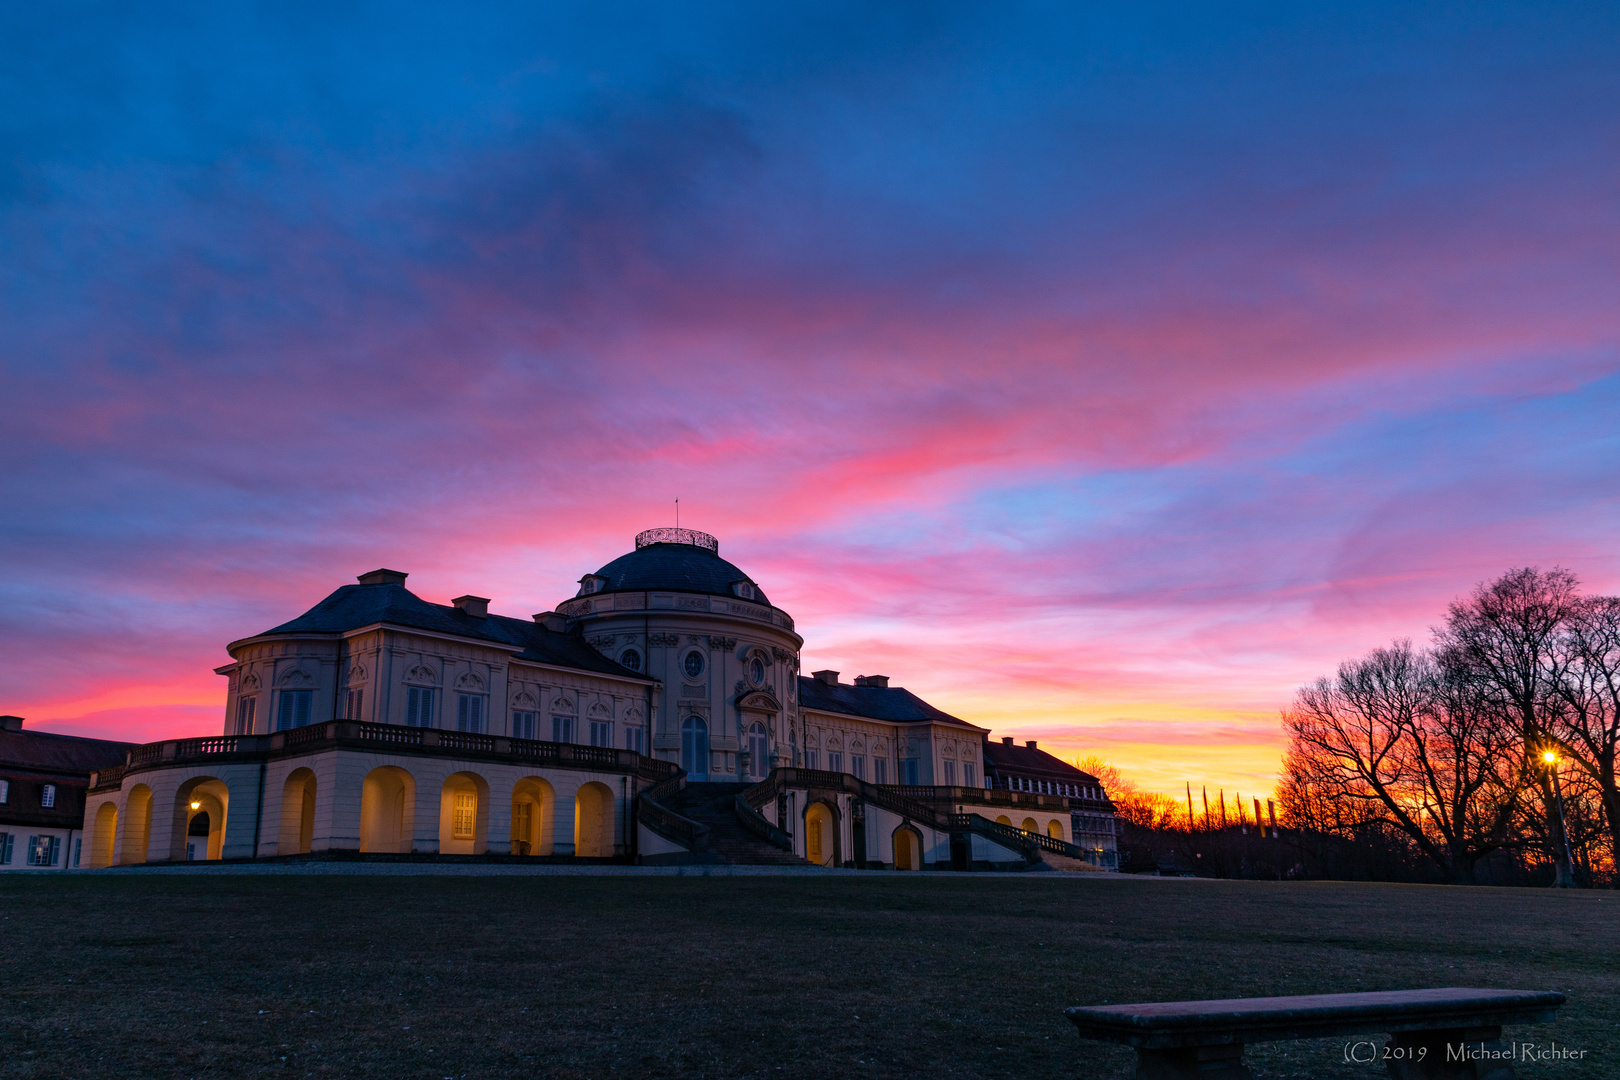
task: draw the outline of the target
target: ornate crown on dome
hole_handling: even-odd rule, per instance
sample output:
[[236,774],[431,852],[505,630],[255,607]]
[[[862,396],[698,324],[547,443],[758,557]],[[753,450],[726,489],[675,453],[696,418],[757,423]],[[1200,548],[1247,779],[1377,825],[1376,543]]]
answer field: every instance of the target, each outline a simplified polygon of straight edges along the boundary
[[635,546],[637,550],[656,544],[678,544],[696,547],[718,555],[718,539],[712,535],[694,530],[670,527],[646,529],[635,536]]

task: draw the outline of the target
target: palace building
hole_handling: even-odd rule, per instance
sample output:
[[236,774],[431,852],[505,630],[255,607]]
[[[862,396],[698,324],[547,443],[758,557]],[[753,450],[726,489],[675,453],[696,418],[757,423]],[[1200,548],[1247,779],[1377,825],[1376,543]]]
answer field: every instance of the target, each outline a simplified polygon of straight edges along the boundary
[[685,863],[797,863],[911,870],[1115,866],[1113,806],[1097,780],[1029,744],[991,743],[988,730],[945,713],[879,674],[842,682],[835,670],[799,675],[801,644],[790,615],[770,602],[760,584],[721,557],[714,537],[690,530],[654,529],[637,536],[634,550],[581,577],[577,595],[527,620],[490,613],[487,598],[468,595],[437,605],[409,591],[406,573],[377,569],[338,589],[299,617],[229,645],[222,735],[171,740],[129,748],[122,762],[91,773],[83,820],[84,866],[207,859],[435,855]]

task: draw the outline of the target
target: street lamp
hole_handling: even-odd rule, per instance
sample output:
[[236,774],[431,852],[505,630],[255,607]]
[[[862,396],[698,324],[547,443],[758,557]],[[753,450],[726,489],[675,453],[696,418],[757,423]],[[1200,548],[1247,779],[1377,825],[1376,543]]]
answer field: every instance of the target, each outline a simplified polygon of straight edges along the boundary
[[1559,754],[1550,748],[1543,751],[1542,758],[1548,769],[1554,794],[1558,821],[1558,840],[1561,844],[1560,858],[1556,862],[1554,888],[1575,888],[1572,860],[1572,852],[1567,829],[1567,822],[1558,769]]

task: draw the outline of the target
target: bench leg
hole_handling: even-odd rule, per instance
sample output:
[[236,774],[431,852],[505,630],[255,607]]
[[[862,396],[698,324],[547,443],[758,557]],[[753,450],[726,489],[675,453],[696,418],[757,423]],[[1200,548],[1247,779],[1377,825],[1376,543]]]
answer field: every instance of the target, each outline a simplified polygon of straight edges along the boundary
[[1138,1064],[1134,1080],[1253,1080],[1253,1073],[1242,1063],[1243,1043],[1233,1043],[1173,1049],[1150,1049],[1138,1048]]
[[1508,1059],[1501,1057],[1507,1051],[1501,1042],[1501,1026],[1479,1028],[1412,1031],[1393,1033],[1385,1049],[1385,1058],[1392,1080],[1515,1080],[1516,1075]]

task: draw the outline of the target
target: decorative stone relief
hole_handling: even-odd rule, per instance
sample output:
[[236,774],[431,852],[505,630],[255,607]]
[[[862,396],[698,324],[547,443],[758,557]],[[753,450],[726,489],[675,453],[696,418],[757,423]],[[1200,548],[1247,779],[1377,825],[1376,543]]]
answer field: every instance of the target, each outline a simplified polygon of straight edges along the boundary
[[598,635],[586,639],[588,644],[600,651],[604,651],[612,647],[617,640],[616,635]]
[[707,641],[710,648],[714,650],[728,650],[737,646],[737,639],[717,636],[708,636]]
[[368,677],[367,669],[361,664],[355,663],[351,665],[348,675],[348,681],[349,685],[354,685],[366,682]]
[[564,715],[574,714],[577,710],[576,702],[567,694],[563,693],[558,696],[554,701],[552,707],[552,711]]
[[660,633],[650,635],[648,639],[650,647],[677,647],[680,643],[680,635],[672,633]]
[[708,685],[683,684],[681,690],[681,697],[707,699],[708,695]]
[[534,695],[527,689],[522,689],[513,699],[513,705],[518,708],[531,710],[535,708],[538,703]]
[[259,691],[261,683],[258,677],[255,673],[249,672],[242,678],[239,689],[243,693],[249,693]]
[[300,668],[292,668],[283,674],[279,680],[279,684],[283,687],[299,687],[313,685],[314,679]]
[[484,681],[475,672],[467,672],[458,679],[456,685],[457,689],[480,691],[484,689]]
[[599,720],[609,720],[612,716],[611,710],[604,704],[599,701],[590,706],[587,713],[588,719]]
[[439,681],[436,673],[426,666],[419,664],[412,667],[406,674],[405,681],[413,683],[435,684]]
[[789,650],[784,649],[780,647],[774,646],[770,649],[772,657],[779,662],[786,663],[792,662],[795,658],[795,654]]

